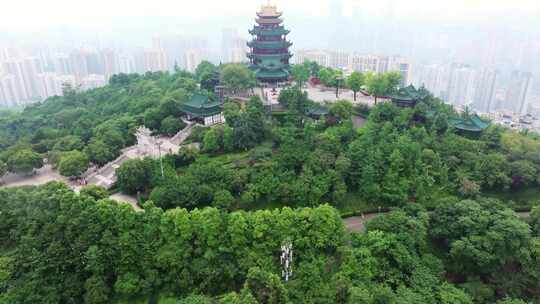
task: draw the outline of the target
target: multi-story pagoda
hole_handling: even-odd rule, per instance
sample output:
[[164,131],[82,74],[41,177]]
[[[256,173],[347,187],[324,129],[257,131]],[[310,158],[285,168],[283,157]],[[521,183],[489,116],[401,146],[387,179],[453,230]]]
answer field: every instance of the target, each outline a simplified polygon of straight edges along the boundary
[[248,42],[249,49],[248,58],[250,59],[251,67],[255,73],[257,80],[264,83],[275,83],[288,81],[290,74],[290,68],[289,61],[292,56],[288,48],[293,44],[285,39],[289,32],[282,24],[283,20],[281,19],[282,13],[277,11],[277,6],[268,5],[262,7],[260,12],[257,13],[256,21],[257,25],[249,32],[253,37],[252,41]]

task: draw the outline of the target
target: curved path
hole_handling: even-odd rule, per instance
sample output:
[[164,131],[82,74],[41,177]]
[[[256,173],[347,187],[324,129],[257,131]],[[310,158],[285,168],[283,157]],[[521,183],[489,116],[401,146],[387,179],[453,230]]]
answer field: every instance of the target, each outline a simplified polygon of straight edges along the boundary
[[[373,219],[385,214],[384,212],[382,213],[376,213],[366,214],[362,216],[356,216],[343,219],[345,225],[347,230],[351,232],[365,232],[365,224]],[[530,212],[516,212],[517,216],[522,219],[526,219],[530,217]]]

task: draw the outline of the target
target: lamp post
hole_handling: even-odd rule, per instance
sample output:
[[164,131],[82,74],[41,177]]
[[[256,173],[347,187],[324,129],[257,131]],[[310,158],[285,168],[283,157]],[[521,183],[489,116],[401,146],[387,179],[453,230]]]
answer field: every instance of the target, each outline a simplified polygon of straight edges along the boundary
[[163,163],[161,155],[161,146],[163,143],[159,140],[156,141],[156,145],[158,148],[158,156],[160,161],[161,173],[163,179],[164,177],[164,172]]
[[340,75],[336,75],[335,79],[336,81],[336,99],[339,98],[339,90],[340,84],[343,79],[344,78]]

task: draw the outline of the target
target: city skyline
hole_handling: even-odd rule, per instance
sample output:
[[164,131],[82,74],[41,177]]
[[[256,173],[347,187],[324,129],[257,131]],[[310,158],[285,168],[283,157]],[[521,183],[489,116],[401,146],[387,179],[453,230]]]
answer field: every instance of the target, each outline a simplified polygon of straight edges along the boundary
[[[539,32],[531,19],[540,9],[540,5],[531,1],[517,0],[522,6],[500,2],[477,1],[467,6],[453,5],[443,14],[435,14],[445,8],[444,1],[436,4],[426,1],[412,1],[410,6],[395,0],[380,1],[376,4],[365,1],[343,0],[323,1],[312,3],[303,0],[292,3],[272,0],[285,15],[293,44],[293,62],[298,62],[304,50],[321,50],[340,55],[333,61],[355,60],[352,55],[398,57],[406,58],[407,66],[404,83],[422,84],[440,82],[431,86],[436,96],[456,105],[470,105],[481,111],[499,107],[513,108],[508,101],[509,96],[529,96],[516,107],[517,112],[523,111],[523,105],[540,95],[540,82],[535,75],[540,75],[540,62],[536,59],[540,54]],[[59,80],[89,88],[106,83],[112,74],[167,70],[171,71],[175,65],[191,71],[203,60],[215,62],[245,62],[246,44],[250,37],[247,31],[253,21],[253,12],[267,1],[237,1],[221,3],[198,2],[188,10],[176,8],[187,7],[182,1],[172,3],[156,2],[144,12],[137,10],[141,5],[123,6],[124,11],[117,13],[123,1],[111,3],[100,18],[92,18],[94,11],[87,11],[88,24],[73,22],[68,28],[36,18],[43,31],[38,34],[32,31],[20,32],[16,22],[10,23],[8,18],[0,20],[0,28],[8,23],[13,27],[0,35],[1,84],[11,87],[9,95],[27,99],[37,95],[50,96],[51,92],[58,92]],[[55,8],[64,15],[76,16],[81,13],[68,4],[59,10],[63,0],[49,1],[47,5],[27,0],[6,7],[13,17],[24,13],[22,3],[41,9],[41,14]],[[361,62],[342,64],[327,62],[330,67],[340,66],[361,71],[367,69],[354,67]],[[523,84],[515,80],[512,73],[531,74]],[[526,94],[508,92],[511,85],[524,86]],[[421,75],[427,68],[440,67],[441,71],[431,71],[438,76]],[[497,70],[496,78],[483,76],[484,70]],[[482,8],[491,15],[502,18],[482,18],[479,14]],[[107,15],[126,22],[106,23]],[[90,29],[111,26],[111,31],[94,31]],[[206,5],[204,10],[193,9],[198,5]],[[461,66],[454,75],[452,65]],[[149,17],[148,22],[139,22],[143,16]],[[37,57],[41,63],[30,64]],[[505,24],[511,19],[520,21]]]

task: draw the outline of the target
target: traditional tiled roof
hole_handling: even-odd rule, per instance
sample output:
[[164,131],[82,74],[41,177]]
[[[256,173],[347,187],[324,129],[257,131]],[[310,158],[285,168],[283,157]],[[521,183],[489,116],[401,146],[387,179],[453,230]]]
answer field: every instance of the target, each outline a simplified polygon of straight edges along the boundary
[[449,119],[449,123],[454,127],[459,130],[471,132],[481,132],[486,129],[489,125],[489,123],[484,121],[479,117],[475,114],[466,118],[460,117],[453,117]]
[[285,29],[283,26],[276,27],[272,28],[263,28],[258,26],[254,26],[253,30],[249,30],[249,33],[252,35],[271,36],[286,35],[290,33],[290,31]]
[[293,44],[289,41],[284,40],[276,41],[262,41],[254,40],[247,43],[248,46],[251,47],[259,49],[281,49],[290,47]]
[[319,103],[312,103],[308,108],[308,114],[314,116],[318,116],[327,115],[329,112],[328,108],[324,106]]
[[213,115],[217,114],[222,112],[222,106],[220,102],[212,101],[208,96],[198,93],[194,93],[189,101],[186,102],[180,106],[182,111],[195,117],[201,117]]
[[397,93],[389,96],[393,102],[399,105],[408,106],[413,106],[420,100],[422,100],[428,96],[429,92],[424,88],[416,89],[413,85],[409,85],[409,86],[399,89]]
[[279,18],[257,18],[255,21],[257,22],[255,23],[267,25],[270,24],[281,24],[283,21],[283,19]]
[[265,60],[287,59],[291,58],[293,56],[292,53],[288,52],[289,53],[271,54],[257,54],[249,53],[247,54],[248,58],[257,58]]
[[260,69],[256,70],[255,69],[255,74],[258,79],[264,78],[269,79],[281,79],[289,77],[289,73],[288,71],[283,69],[272,71]]

